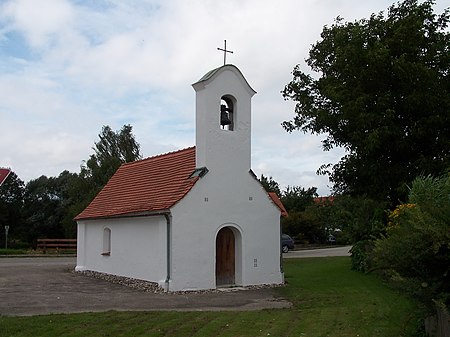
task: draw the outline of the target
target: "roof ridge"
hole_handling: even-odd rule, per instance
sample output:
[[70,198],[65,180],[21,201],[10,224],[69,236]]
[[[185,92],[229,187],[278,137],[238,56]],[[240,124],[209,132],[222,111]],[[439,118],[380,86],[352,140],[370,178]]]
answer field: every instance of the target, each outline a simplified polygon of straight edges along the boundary
[[131,162],[125,163],[121,165],[123,166],[127,166],[156,159],[165,158],[171,156],[172,156],[195,149],[195,146],[190,146],[192,147],[189,147],[178,150],[171,151],[169,152],[156,155],[145,158]]

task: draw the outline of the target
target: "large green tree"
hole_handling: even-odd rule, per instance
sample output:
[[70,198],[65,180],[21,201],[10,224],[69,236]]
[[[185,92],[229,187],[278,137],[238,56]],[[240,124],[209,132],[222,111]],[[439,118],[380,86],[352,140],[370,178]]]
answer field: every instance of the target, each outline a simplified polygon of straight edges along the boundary
[[94,152],[82,167],[81,175],[91,180],[90,182],[97,192],[103,187],[119,167],[122,163],[131,162],[142,158],[140,151],[140,145],[135,139],[133,134],[131,125],[125,125],[118,131],[113,131],[110,126],[102,126],[102,132],[98,135],[100,140],[96,142],[93,148]]
[[117,170],[121,164],[141,159],[140,146],[133,134],[131,125],[125,125],[118,131],[112,130],[110,126],[103,126],[99,137],[99,141],[94,143],[94,152],[82,166],[80,173],[76,176],[66,177],[68,199],[71,203],[68,207],[68,211],[64,219],[64,229],[67,236],[71,237],[76,235],[76,227],[73,218],[83,210],[93,199]]
[[64,238],[64,233],[62,223],[65,211],[63,204],[66,198],[65,197],[58,178],[43,176],[36,179],[31,180],[26,184],[24,196],[24,204],[23,211],[24,221],[21,227],[21,232],[22,240],[31,243],[35,243],[36,239],[41,238]]
[[318,197],[317,191],[317,187],[304,188],[300,186],[287,186],[285,190],[283,190],[281,197],[283,204],[288,212],[299,212],[304,211],[306,207],[312,205],[314,202],[314,198]]
[[282,93],[285,98],[296,102],[294,119],[282,123],[287,132],[298,130],[308,133],[326,135],[323,145],[324,151],[343,146],[348,152],[337,164],[324,164],[318,171],[329,174],[335,191],[387,200],[394,204],[406,198],[408,185],[420,174],[441,174],[450,164],[450,87],[449,72],[450,58],[449,9],[438,15],[433,12],[433,1],[406,0],[390,7],[386,13],[372,14],[370,18],[352,22],[345,22],[339,18],[329,27],[324,27],[319,41],[311,47],[307,63],[316,75],[305,73],[299,64],[294,68],[292,81],[286,85]]
[[0,239],[2,249],[5,245],[4,229],[5,226],[9,226],[9,241],[14,240],[18,238],[22,221],[22,214],[21,212],[23,204],[24,182],[12,171],[0,187],[0,235]]
[[314,242],[322,242],[325,235],[323,223],[320,220],[316,213],[312,211],[310,207],[314,204],[314,200],[317,196],[317,187],[304,188],[300,186],[288,186],[281,192],[281,200],[283,204],[288,212],[288,217],[283,217],[281,221],[283,232],[295,237],[302,241],[311,243]]

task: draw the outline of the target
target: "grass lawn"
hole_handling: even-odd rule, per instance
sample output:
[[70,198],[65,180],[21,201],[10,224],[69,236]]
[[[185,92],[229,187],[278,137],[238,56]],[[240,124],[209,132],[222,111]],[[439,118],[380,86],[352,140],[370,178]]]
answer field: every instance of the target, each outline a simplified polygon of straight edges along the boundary
[[415,303],[385,286],[374,275],[366,275],[350,270],[350,261],[348,257],[335,257],[333,258],[289,259],[284,261],[287,286],[277,290],[281,296],[289,298],[294,304],[293,309],[283,309],[246,312],[116,312],[52,315],[28,317],[0,317],[0,336],[184,336],[307,336],[311,337],[332,336],[363,336],[368,337],[381,336],[392,337],[403,336],[412,337],[419,321],[420,313]]
[[27,253],[27,251],[23,249],[10,249],[0,248],[0,255],[22,255]]

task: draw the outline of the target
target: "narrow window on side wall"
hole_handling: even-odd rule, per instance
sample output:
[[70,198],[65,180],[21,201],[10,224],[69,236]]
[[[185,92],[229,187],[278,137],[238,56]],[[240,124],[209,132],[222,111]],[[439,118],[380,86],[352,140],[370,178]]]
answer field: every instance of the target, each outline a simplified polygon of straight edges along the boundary
[[107,256],[109,256],[111,252],[111,231],[109,228],[105,227],[103,231],[103,250],[102,255]]

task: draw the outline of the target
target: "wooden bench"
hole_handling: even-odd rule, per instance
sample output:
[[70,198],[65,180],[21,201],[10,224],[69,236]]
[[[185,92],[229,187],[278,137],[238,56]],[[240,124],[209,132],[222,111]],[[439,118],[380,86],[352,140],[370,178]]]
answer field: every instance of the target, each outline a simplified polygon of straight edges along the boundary
[[37,242],[37,249],[42,250],[44,254],[46,254],[48,250],[55,251],[55,252],[66,251],[75,251],[76,253],[77,247],[77,240],[75,239],[38,239]]

